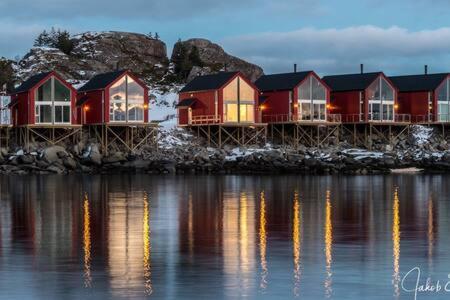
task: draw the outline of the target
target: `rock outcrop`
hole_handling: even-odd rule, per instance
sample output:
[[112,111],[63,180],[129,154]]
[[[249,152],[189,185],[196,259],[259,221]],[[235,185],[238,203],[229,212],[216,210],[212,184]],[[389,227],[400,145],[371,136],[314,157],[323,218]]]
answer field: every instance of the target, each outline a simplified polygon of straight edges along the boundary
[[172,60],[175,59],[174,55],[177,51],[179,47],[186,47],[189,54],[191,53],[193,48],[197,48],[199,57],[203,66],[196,66],[195,63],[188,77],[188,81],[200,73],[201,74],[208,74],[222,70],[226,67],[226,71],[240,71],[249,78],[254,81],[262,75],[264,74],[262,68],[258,66],[226,53],[222,47],[206,39],[195,38],[184,41],[178,42],[174,45],[174,50],[172,54]]
[[[13,68],[14,73],[8,72],[9,81],[15,79],[17,84],[35,74],[51,70],[57,70],[62,76],[76,84],[90,79],[96,74],[111,71],[118,68],[132,70],[140,76],[149,84],[155,83],[169,85],[183,81],[187,76],[180,77],[171,66],[167,54],[166,44],[160,40],[143,34],[110,31],[106,32],[88,32],[72,36],[73,48],[68,54],[56,48],[46,47],[33,47]],[[174,54],[179,46],[184,44],[189,54],[195,46],[198,51],[198,57],[201,61],[200,66],[198,61],[192,63],[187,73],[191,73],[188,79],[199,74],[208,74],[223,70],[225,66],[228,71],[240,71],[254,81],[264,73],[260,67],[228,54],[218,45],[204,39],[190,39],[181,43],[176,43],[174,47]],[[0,84],[2,79],[2,75],[5,71],[0,69]]]
[[0,58],[0,92],[8,92],[12,90],[13,89],[15,74],[15,69],[16,65],[14,61],[9,60],[5,58]]
[[74,48],[70,54],[66,54],[56,48],[40,47],[35,47],[30,50],[18,64],[18,71],[16,77],[21,81],[37,73],[51,70],[55,70],[62,74],[65,78],[81,81],[89,79],[96,74],[113,70],[117,68],[133,70],[137,74],[150,81],[159,79],[168,71],[168,62],[166,46],[163,41],[148,37],[142,34],[121,32],[103,32],[97,33],[87,32],[73,37]]

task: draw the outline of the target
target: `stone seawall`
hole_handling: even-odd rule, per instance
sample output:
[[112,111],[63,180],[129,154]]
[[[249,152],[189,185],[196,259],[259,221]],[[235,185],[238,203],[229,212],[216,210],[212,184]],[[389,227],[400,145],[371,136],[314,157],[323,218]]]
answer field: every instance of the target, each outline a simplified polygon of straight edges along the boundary
[[268,144],[263,147],[254,145],[246,148],[238,148],[231,146],[226,146],[222,149],[208,147],[204,140],[195,137],[182,129],[161,130],[158,139],[159,148],[145,147],[132,155],[120,151],[118,145],[114,145],[114,150],[109,150],[109,156],[104,156],[95,140],[86,139],[73,145],[57,146],[47,146],[40,144],[33,144],[29,153],[18,147],[12,150],[0,149],[0,174],[38,174],[97,173],[113,173],[122,172],[186,174],[195,173],[220,174],[270,174],[287,173],[310,174],[385,174],[397,169],[412,168],[420,169],[426,172],[450,172],[450,151],[448,142],[428,128],[417,126],[409,138],[403,140],[394,147],[388,147],[380,143],[376,145],[377,152],[354,148],[346,142],[321,148],[297,148]]
[[263,149],[254,148],[244,149],[240,148],[224,149],[205,148],[196,146],[181,146],[177,148],[163,149],[143,155],[127,155],[121,152],[116,152],[107,157],[102,156],[97,145],[88,145],[89,152],[75,153],[60,146],[53,146],[25,154],[21,149],[13,154],[3,150],[1,154],[0,173],[7,174],[26,174],[107,173],[128,172],[184,174],[196,173],[219,174],[268,174],[287,173],[310,174],[375,174],[390,173],[392,169],[407,168],[413,167],[432,172],[438,171],[443,172],[450,171],[450,152],[445,151],[437,152],[411,150],[410,151],[373,152],[360,149],[341,149],[337,148],[320,150],[314,149],[307,149],[299,150],[269,146]]

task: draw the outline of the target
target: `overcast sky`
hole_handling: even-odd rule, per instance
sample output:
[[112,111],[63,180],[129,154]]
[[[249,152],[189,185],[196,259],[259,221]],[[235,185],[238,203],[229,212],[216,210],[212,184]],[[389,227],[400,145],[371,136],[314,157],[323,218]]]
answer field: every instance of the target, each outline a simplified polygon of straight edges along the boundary
[[423,72],[423,64],[428,64],[431,72],[450,71],[450,1],[446,0],[274,0],[230,0],[224,1],[202,0],[128,0],[123,2],[106,0],[0,0],[0,56],[13,58],[17,55],[24,55],[31,46],[36,35],[41,31],[53,27],[67,29],[73,34],[88,31],[116,30],[145,33],[158,32],[170,51],[174,42],[179,38],[204,37],[220,44],[230,53],[262,66],[267,73],[291,71],[293,63],[297,63],[301,69],[312,69],[322,74],[358,72],[360,63],[364,63],[368,72],[382,70],[390,74],[413,73]]

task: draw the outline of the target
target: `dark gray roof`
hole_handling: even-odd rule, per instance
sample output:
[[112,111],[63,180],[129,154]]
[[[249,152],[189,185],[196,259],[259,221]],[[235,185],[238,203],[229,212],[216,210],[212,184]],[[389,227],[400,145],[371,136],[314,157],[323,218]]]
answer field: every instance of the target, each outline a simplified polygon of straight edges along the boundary
[[424,74],[416,75],[394,76],[388,78],[396,85],[400,92],[430,91],[435,91],[448,75],[449,77],[450,73],[440,73],[438,74]]
[[104,89],[105,88],[114,81],[121,76],[127,71],[125,70],[117,70],[119,71],[115,71],[96,75],[84,85],[77,90],[80,92],[84,92],[88,91]]
[[367,88],[382,72],[375,72],[371,73],[363,73],[339,75],[326,76],[321,79],[330,87],[332,91],[348,91],[363,90]]
[[261,76],[255,83],[259,90],[264,92],[264,91],[287,90],[292,90],[313,71],[303,71],[305,72],[285,73],[279,74],[265,75]]
[[177,107],[190,107],[194,105],[197,100],[196,98],[187,98],[189,99],[184,99],[179,102],[176,106]]
[[32,89],[37,84],[51,73],[53,72],[43,72],[45,73],[40,73],[30,77],[30,78],[25,81],[18,87],[11,93],[14,94],[30,91],[28,90]]
[[87,95],[82,96],[80,99],[77,100],[76,105],[76,106],[80,106],[82,105],[89,100],[89,96]]
[[186,92],[202,91],[219,89],[233,77],[239,72],[220,72],[216,74],[198,76],[188,83],[184,88],[180,90],[181,93]]

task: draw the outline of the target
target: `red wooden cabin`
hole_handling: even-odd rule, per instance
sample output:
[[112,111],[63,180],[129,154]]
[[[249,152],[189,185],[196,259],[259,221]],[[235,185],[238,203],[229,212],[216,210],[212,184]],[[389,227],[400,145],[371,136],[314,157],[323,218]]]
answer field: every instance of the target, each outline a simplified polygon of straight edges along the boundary
[[378,122],[410,122],[410,116],[397,114],[397,110],[399,106],[397,97],[398,93],[397,89],[390,79],[385,76],[383,72],[376,72],[372,73],[365,73],[327,76],[323,77],[323,81],[331,88],[331,100],[332,113],[340,114],[343,123]]
[[428,74],[401,76],[390,77],[390,80],[398,87],[399,91],[398,99],[399,103],[399,107],[398,112],[404,114],[410,114],[412,122],[418,123],[441,122],[450,122],[450,90],[450,73],[441,73],[439,74]]
[[298,72],[268,75],[261,76],[255,83],[255,84],[261,92],[261,97],[260,104],[262,111],[262,121],[267,123],[288,122],[324,122],[331,121],[335,122],[339,121],[339,116],[330,114],[330,89],[320,78],[314,71],[306,71],[304,72]]
[[149,89],[145,84],[131,72],[127,70],[121,70],[112,72],[96,75],[82,87],[78,89],[78,95],[77,106],[82,107],[80,115],[83,124],[90,125],[148,123],[148,106],[149,100],[148,93]]
[[216,74],[210,75],[199,76],[195,78],[182,89],[179,94],[179,102],[177,106],[179,113],[179,125],[183,126],[195,124],[234,124],[238,123],[251,124],[260,122],[260,114],[258,97],[259,92],[256,86],[239,72],[221,72]]
[[56,126],[67,126],[81,124],[77,116],[76,99],[77,95],[77,91],[55,71],[51,71],[35,75],[31,77],[14,90],[11,96],[12,100],[10,104],[13,124],[15,126],[46,126],[51,125]]

